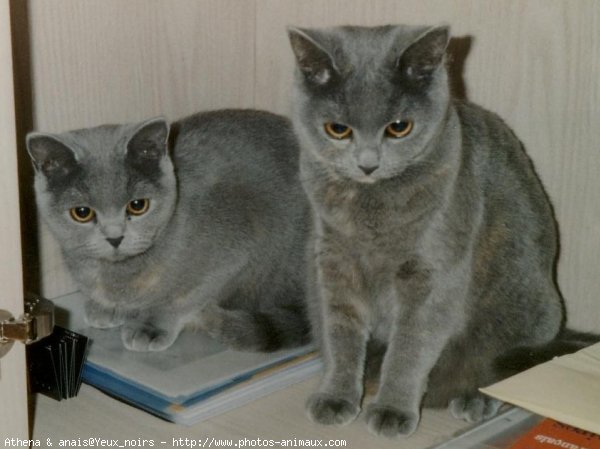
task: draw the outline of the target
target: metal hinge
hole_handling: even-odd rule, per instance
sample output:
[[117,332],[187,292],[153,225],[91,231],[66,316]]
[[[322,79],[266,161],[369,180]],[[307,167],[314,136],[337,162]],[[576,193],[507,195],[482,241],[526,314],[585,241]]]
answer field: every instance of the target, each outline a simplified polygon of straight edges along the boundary
[[4,310],[0,310],[0,358],[6,354],[10,349],[15,341],[20,341],[26,344],[32,343],[41,339],[51,334],[54,327],[54,304],[48,300],[38,296],[28,295],[25,300],[25,312],[19,319],[15,319],[10,313]]

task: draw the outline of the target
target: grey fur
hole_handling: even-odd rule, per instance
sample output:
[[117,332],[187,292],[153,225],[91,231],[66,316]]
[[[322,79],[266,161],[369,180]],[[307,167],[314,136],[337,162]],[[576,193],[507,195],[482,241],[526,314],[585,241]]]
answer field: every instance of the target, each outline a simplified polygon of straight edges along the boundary
[[[163,119],[156,119],[133,125],[110,125],[58,134],[31,133],[26,140],[36,171],[35,186],[39,211],[60,244],[69,269],[81,289],[90,299],[86,306],[87,321],[95,327],[121,327],[122,340],[127,349],[158,351],[169,347],[187,323],[198,325],[215,337],[236,348],[255,350],[268,350],[305,343],[309,334],[304,301],[305,264],[303,257],[308,224],[309,206],[298,179],[298,147],[288,120],[265,112],[245,110],[224,110],[193,115],[174,124],[171,129],[172,155],[167,150],[168,125]],[[81,225],[69,217],[69,208],[86,205],[96,210],[96,220]],[[150,198],[150,210],[142,216],[128,216],[124,209],[130,200]]]
[[[563,321],[563,306],[552,275],[557,251],[557,233],[549,201],[518,139],[499,117],[473,104],[450,98],[444,52],[450,36],[447,27],[388,26],[371,28],[289,29],[290,41],[297,60],[293,121],[301,146],[301,177],[313,209],[315,229],[309,252],[315,303],[310,306],[315,337],[320,341],[326,368],[319,390],[306,402],[310,419],[323,424],[346,424],[358,415],[362,399],[367,344],[387,348],[381,365],[379,389],[365,415],[371,432],[391,437],[411,434],[418,425],[421,405],[448,406],[453,415],[475,422],[494,415],[500,404],[479,394],[478,388],[500,379],[493,361],[514,348],[546,344],[558,335]],[[413,120],[413,131],[402,139],[387,138],[383,131],[389,123],[404,119]],[[352,138],[341,140],[330,139],[323,128],[328,121],[352,127]],[[359,167],[367,163],[370,174]]]

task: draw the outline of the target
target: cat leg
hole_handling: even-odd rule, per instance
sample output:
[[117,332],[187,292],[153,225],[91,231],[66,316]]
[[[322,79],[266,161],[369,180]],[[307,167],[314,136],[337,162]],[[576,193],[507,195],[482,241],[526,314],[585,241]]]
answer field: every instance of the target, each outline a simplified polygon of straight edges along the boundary
[[126,348],[138,351],[161,351],[170,347],[174,342],[186,324],[198,321],[198,310],[204,308],[203,304],[211,304],[212,299],[221,295],[225,285],[229,282],[233,283],[233,275],[239,268],[232,263],[229,267],[221,267],[212,270],[210,281],[199,280],[198,287],[186,294],[176,298],[172,298],[164,305],[155,307],[139,312],[125,323],[121,330],[122,341]]
[[448,407],[449,411],[455,418],[464,420],[470,423],[477,423],[495,416],[503,403],[500,401],[486,396],[478,392],[476,392],[469,394],[465,394],[451,400]]
[[271,336],[268,348],[274,350],[282,348],[295,347],[305,345],[311,342],[311,329],[306,308],[304,293],[294,292],[287,297],[287,302],[281,301],[276,301],[276,306],[271,306],[261,311],[256,314],[256,320],[261,326],[266,327]]
[[121,338],[124,345],[127,349],[135,351],[161,351],[170,347],[175,341],[183,328],[189,320],[184,314],[178,313],[173,313],[172,308],[162,307],[157,307],[137,314],[128,319],[123,325],[121,329]]
[[369,335],[362,300],[356,293],[361,289],[356,283],[360,276],[351,259],[344,257],[335,257],[333,252],[327,256],[323,256],[317,261],[321,284],[320,294],[322,349],[325,365],[325,372],[318,391],[309,398],[306,405],[309,417],[313,422],[329,425],[343,425],[353,421],[360,411],[360,404],[363,394],[363,376],[367,343]]
[[[279,321],[281,317],[257,311],[249,311],[241,309],[227,309],[221,306],[215,301],[209,301],[201,310],[199,316],[199,326],[212,337],[235,349],[243,351],[274,351],[284,346],[296,345],[307,341],[299,336],[299,332],[291,331],[283,327],[284,322]],[[297,322],[307,319],[297,315]],[[308,336],[308,328],[303,332]]]
[[[416,340],[411,333],[416,331],[410,326],[406,331],[396,331],[387,349],[381,369],[380,386],[375,398],[367,407],[366,419],[369,430],[374,434],[388,437],[407,436],[413,433],[417,428],[420,418],[420,402],[425,389],[425,379],[427,378],[428,370],[435,362],[431,360],[430,354],[426,359],[418,354],[424,350],[425,342]],[[396,324],[396,328],[404,326],[403,324]]]
[[103,329],[118,327],[124,323],[125,319],[125,314],[116,306],[108,306],[97,302],[93,300],[87,300],[84,307],[84,319],[87,325],[91,327]]
[[[449,412],[454,417],[472,423],[476,423],[490,418],[496,415],[502,403],[479,393],[478,388],[499,381],[502,377],[494,367],[497,352],[495,347],[489,343],[491,337],[483,336],[479,333],[470,333],[454,340],[453,343],[445,348],[429,377],[427,394],[424,399],[424,406],[439,407],[447,406]],[[500,329],[496,329],[492,332],[501,333]]]
[[332,322],[323,326],[324,338],[330,338],[331,342],[325,343],[326,348],[323,352],[325,359],[325,372],[318,391],[309,397],[306,407],[309,418],[314,422],[327,425],[345,425],[354,420],[360,411],[360,403],[363,393],[363,370],[367,337],[366,332],[358,332],[350,326],[340,322],[340,317],[329,316],[327,320]]
[[416,430],[420,417],[420,409],[423,395],[427,388],[427,378],[452,334],[459,325],[460,310],[453,301],[463,293],[460,287],[452,288],[452,277],[436,280],[437,285],[444,285],[444,288],[434,286],[434,273],[426,269],[420,270],[417,265],[411,264],[411,270],[400,270],[397,281],[397,293],[405,295],[401,299],[400,310],[396,318],[381,370],[380,387],[372,403],[368,406],[366,418],[369,430],[375,434],[389,437],[408,436]]

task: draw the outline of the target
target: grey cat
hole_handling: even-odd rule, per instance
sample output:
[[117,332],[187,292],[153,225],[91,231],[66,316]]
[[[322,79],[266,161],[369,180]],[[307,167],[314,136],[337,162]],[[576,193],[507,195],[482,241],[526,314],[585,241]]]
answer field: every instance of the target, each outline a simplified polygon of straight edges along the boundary
[[[83,293],[87,294],[86,314],[89,325],[104,328],[120,326],[124,347],[139,351],[159,351],[170,347],[186,324],[196,325],[234,348],[265,351],[306,343],[310,337],[305,309],[305,273],[304,250],[307,231],[309,207],[298,177],[298,147],[288,119],[265,112],[246,110],[227,110],[195,114],[171,125],[161,118],[135,124],[102,126],[59,134],[31,133],[27,136],[27,147],[35,168],[35,188],[39,212],[60,244],[69,269]],[[168,140],[173,144],[170,155]]]
[[309,305],[315,336],[320,342],[326,368],[319,390],[306,402],[310,419],[323,424],[345,424],[355,419],[361,407],[365,370],[380,363],[378,391],[365,413],[370,431],[388,436],[409,435],[417,428],[421,405],[448,406],[453,415],[474,422],[493,416],[501,404],[478,393],[478,389],[527,364],[530,352],[549,355],[586,344],[576,340],[587,337],[563,329],[563,306],[553,276],[557,247],[557,232],[550,203],[518,139],[499,117],[471,103],[450,98],[445,58],[449,27],[384,26],[371,28],[289,29],[289,37],[297,64],[294,94],[294,126],[301,143],[301,177],[313,209],[315,228],[310,254],[314,304]]

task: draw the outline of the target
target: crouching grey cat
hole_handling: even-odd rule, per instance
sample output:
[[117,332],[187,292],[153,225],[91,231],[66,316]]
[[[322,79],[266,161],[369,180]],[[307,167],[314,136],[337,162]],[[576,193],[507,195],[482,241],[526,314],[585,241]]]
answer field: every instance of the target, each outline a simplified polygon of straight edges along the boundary
[[557,234],[550,203],[518,139],[499,117],[473,104],[451,99],[444,60],[450,32],[447,27],[386,26],[373,28],[289,29],[289,37],[297,61],[293,120],[301,147],[301,178],[314,212],[314,240],[310,250],[316,302],[310,306],[315,337],[319,339],[325,360],[325,371],[319,390],[306,402],[310,419],[323,424],[345,424],[355,419],[361,407],[365,367],[370,368],[369,354],[382,354],[378,390],[365,414],[370,431],[388,436],[409,435],[417,428],[421,405],[448,406],[453,415],[475,422],[495,415],[500,402],[483,397],[477,389],[500,379],[513,354],[529,355],[528,346],[547,350],[547,355],[580,345],[564,339],[584,337],[563,330],[563,306],[552,275],[557,249]]
[[[298,147],[288,120],[270,113],[245,110],[226,110],[196,114],[173,124],[171,131],[165,119],[155,119],[136,124],[102,126],[59,134],[29,133],[26,144],[35,168],[35,187],[39,212],[61,246],[69,270],[88,299],[86,313],[89,325],[102,328],[119,326],[124,346],[135,351],[161,351],[171,346],[186,323],[195,324],[236,349],[269,350],[305,343],[309,336],[304,297],[305,264],[303,259],[309,207],[298,177]],[[172,141],[172,155],[168,152],[168,140]]]

